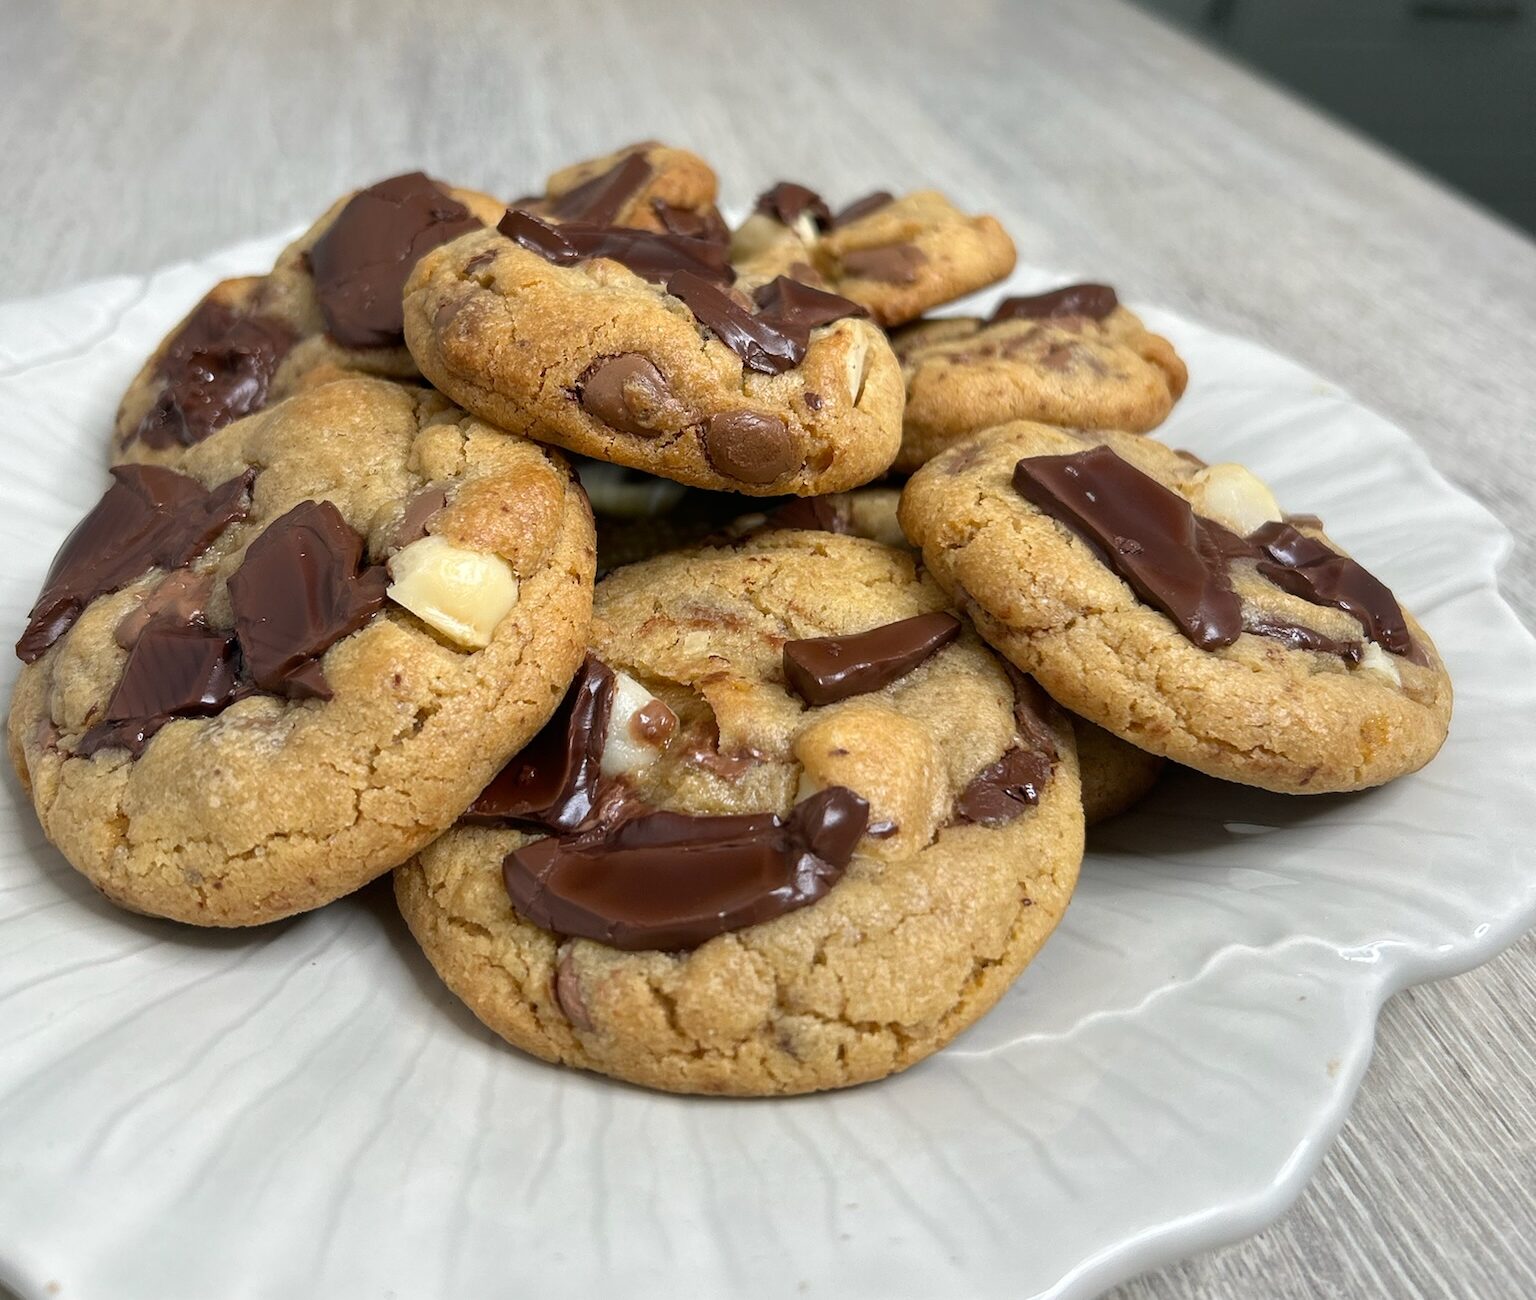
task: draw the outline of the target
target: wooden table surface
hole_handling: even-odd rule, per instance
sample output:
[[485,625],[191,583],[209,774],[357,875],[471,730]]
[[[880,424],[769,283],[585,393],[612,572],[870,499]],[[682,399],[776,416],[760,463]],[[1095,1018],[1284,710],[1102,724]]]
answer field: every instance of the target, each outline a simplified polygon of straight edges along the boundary
[[[650,135],[694,148],[713,161],[738,202],[780,175],[806,179],[840,195],[930,183],[1006,221],[1026,261],[1075,269],[1274,347],[1347,386],[1420,439],[1441,469],[1500,515],[1518,538],[1504,587],[1529,624],[1536,615],[1536,533],[1529,502],[1536,485],[1536,245],[1309,110],[1118,0],[948,0],[940,5],[821,0],[758,4],[320,0],[214,5],[161,0],[5,0],[0,10],[1,296],[27,295],[118,272],[139,271],[309,219],[352,183],[416,166],[500,194],[524,192],[556,164]],[[1536,1050],[1536,940],[1530,938],[1477,972],[1395,997],[1382,1014],[1376,1055],[1348,1125],[1300,1202],[1275,1226],[1247,1241],[1141,1277],[1112,1293],[1120,1300],[1160,1297],[1529,1297],[1536,1294]]]

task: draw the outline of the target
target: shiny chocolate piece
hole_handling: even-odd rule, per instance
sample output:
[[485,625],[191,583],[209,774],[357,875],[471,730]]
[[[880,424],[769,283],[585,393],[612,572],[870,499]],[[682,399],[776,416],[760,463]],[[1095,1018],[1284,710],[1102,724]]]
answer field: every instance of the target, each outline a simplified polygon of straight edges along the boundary
[[717,286],[684,271],[667,280],[667,291],[682,300],[700,321],[740,358],[746,368],[769,374],[784,373],[803,362],[812,330],[846,317],[866,315],[865,309],[850,301],[782,276],[758,288],[753,297],[756,312],[749,310]]
[[730,231],[718,209],[712,206],[702,212],[672,205],[659,198],[652,198],[650,207],[668,234],[724,245],[729,245]]
[[589,653],[558,708],[543,728],[491,781],[465,814],[465,821],[484,824],[525,823],[562,833],[574,832],[594,819],[600,805],[601,758],[608,730],[615,684],[614,672]]
[[795,444],[784,421],[778,417],[745,410],[712,414],[704,423],[703,434],[706,454],[712,466],[720,473],[746,483],[758,485],[769,483],[798,466]]
[[140,633],[128,657],[122,677],[109,700],[103,720],[85,733],[74,752],[85,757],[107,748],[122,747],[138,758],[151,738],[172,718],[212,716],[233,702],[239,688],[239,655],[234,636],[209,629],[200,619],[184,620],[176,611],[167,610],[151,619]]
[[867,279],[894,284],[910,284],[916,282],[922,269],[929,262],[926,254],[916,246],[906,242],[884,246],[849,251],[840,257],[841,273],[846,277]]
[[817,707],[880,689],[905,675],[959,636],[961,623],[952,613],[934,612],[894,622],[858,634],[787,641],[783,647],[783,668],[788,686],[807,703]]
[[1335,607],[1355,617],[1368,638],[1390,653],[1425,663],[1426,657],[1413,641],[1401,609],[1390,590],[1355,560],[1335,552],[1324,543],[1302,533],[1289,523],[1265,523],[1248,538],[1268,556],[1257,564],[1259,573],[1280,588],[1313,604]]
[[483,226],[462,203],[448,195],[420,171],[384,180],[355,194],[305,256],[328,333],[340,346],[358,348],[400,346],[403,341],[403,288],[412,268],[427,251]]
[[448,489],[440,485],[429,485],[415,492],[406,502],[400,519],[393,532],[391,543],[393,550],[399,550],[427,536],[432,519],[446,506],[448,499]]
[[675,712],[660,700],[652,698],[636,712],[631,719],[630,728],[636,738],[657,748],[665,748],[678,729],[679,721]]
[[148,625],[161,616],[169,616],[179,623],[186,624],[202,621],[214,582],[213,573],[195,573],[187,568],[171,572],[157,584],[139,604],[120,619],[114,630],[114,640],[123,649],[132,650]]
[[989,323],[1017,320],[1038,320],[1069,317],[1084,317],[1102,321],[1120,305],[1115,290],[1107,285],[1082,282],[1037,295],[1008,297],[1000,302],[990,318]]
[[583,410],[600,422],[619,431],[646,438],[656,437],[664,431],[657,422],[668,410],[679,410],[679,404],[662,374],[651,360],[637,353],[626,353],[594,360],[576,383],[576,395]]
[[1034,505],[1095,545],[1108,563],[1145,601],[1166,614],[1192,643],[1208,651],[1234,643],[1243,630],[1242,603],[1228,582],[1225,558],[1202,545],[1202,525],[1185,499],[1104,447],[1098,446],[1075,454],[1022,458],[1015,467],[1012,486]]
[[282,321],[257,314],[240,314],[225,303],[206,298],[168,342],[155,372],[164,385],[160,395],[129,436],[157,450],[194,445],[225,425],[264,407],[273,376],[297,339],[292,329]]
[[509,853],[503,864],[504,881],[514,908],[533,924],[563,936],[587,938],[625,951],[693,949],[721,934],[768,921],[821,899],[841,877],[869,820],[868,802],[844,787],[830,787],[798,803],[786,818],[773,814],[694,816],[662,811],[646,812],[574,838],[545,838]]
[[850,203],[836,213],[830,224],[830,228],[835,229],[840,228],[871,214],[891,204],[895,197],[888,191],[876,191]]
[[72,626],[86,606],[98,597],[123,588],[153,568],[182,568],[204,552],[231,522],[244,518],[249,508],[254,469],[209,490],[194,479],[157,466],[129,465],[112,468],[114,483],[63,543],[53,562],[16,651],[23,662],[33,663]]
[[1356,641],[1342,641],[1290,621],[1259,612],[1249,612],[1244,619],[1244,632],[1274,640],[1292,649],[1335,655],[1351,663],[1358,663],[1362,656],[1362,644]]
[[654,169],[640,152],[628,154],[608,170],[548,202],[546,206],[549,216],[558,222],[579,221],[597,225],[608,225],[613,223],[622,209],[637,196],[654,174]]
[[267,527],[248,547],[240,566],[227,581],[236,631],[250,676],[259,688],[291,699],[332,698],[318,659],[336,642],[362,627],[383,607],[388,580],[385,566],[366,564],[364,539],[348,525],[333,502],[302,502]]
[[613,259],[643,279],[662,284],[679,272],[687,272],[710,284],[729,284],[735,276],[728,263],[726,247],[721,242],[667,233],[575,222],[554,226],[525,211],[510,208],[498,225],[498,231],[522,247],[557,265],[568,266],[596,258]]
[[793,226],[802,215],[808,214],[818,231],[827,229],[832,221],[831,211],[818,193],[804,186],[793,182],[781,181],[759,195],[754,210],[766,214],[786,226]]
[[956,802],[956,814],[963,821],[997,827],[1010,822],[1039,802],[1040,794],[1053,773],[1052,759],[1045,754],[1023,746],[1008,750],[998,761],[979,772],[961,793]]

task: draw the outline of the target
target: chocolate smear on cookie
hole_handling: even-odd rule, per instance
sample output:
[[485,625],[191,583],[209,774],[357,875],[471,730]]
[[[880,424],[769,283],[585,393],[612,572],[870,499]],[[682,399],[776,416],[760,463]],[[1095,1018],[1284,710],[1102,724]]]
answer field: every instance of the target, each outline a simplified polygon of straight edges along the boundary
[[718,287],[697,276],[684,272],[671,276],[666,285],[668,292],[681,299],[705,327],[741,358],[745,368],[768,374],[784,373],[803,362],[812,330],[847,317],[868,315],[865,309],[847,299],[781,276],[757,289],[752,298],[757,311],[749,310]]
[[988,323],[1018,320],[1037,320],[1070,317],[1084,317],[1102,321],[1119,306],[1114,288],[1103,284],[1081,283],[1067,286],[1034,296],[1016,296],[1003,299],[995,309]]
[[508,822],[528,823],[551,831],[569,833],[592,821],[601,806],[601,760],[608,729],[615,686],[615,673],[595,656],[588,654],[557,710],[538,734],[502,768],[470,807],[463,820],[475,823],[500,824]]
[[498,224],[498,232],[555,265],[568,266],[596,258],[611,258],[644,279],[660,283],[679,272],[687,272],[707,282],[729,285],[735,276],[728,263],[726,246],[717,240],[575,221],[556,226],[544,221],[532,213],[510,208]]
[[840,266],[843,276],[867,279],[894,284],[910,284],[916,282],[922,269],[929,262],[926,253],[911,243],[898,243],[883,246],[849,251],[840,257]]
[[783,644],[783,666],[787,685],[807,703],[816,707],[877,690],[906,675],[960,635],[961,623],[952,613],[933,612],[887,624],[859,634],[792,640]]
[[347,523],[333,502],[302,502],[267,527],[248,547],[241,564],[228,581],[236,632],[251,677],[261,689],[293,699],[332,698],[318,659],[336,642],[362,627],[383,606],[388,579],[384,566],[365,563],[365,540]]
[[256,471],[252,469],[210,490],[190,477],[157,466],[129,465],[113,468],[114,483],[63,543],[53,562],[16,651],[23,662],[33,663],[72,626],[86,606],[96,598],[123,588],[152,568],[182,568],[204,552],[229,524],[246,516]]
[[624,207],[638,195],[654,174],[654,168],[639,151],[627,155],[608,170],[545,203],[548,215],[557,222],[578,221],[599,225],[611,225]]
[[560,935],[587,938],[625,951],[693,949],[720,934],[768,921],[821,899],[841,877],[869,820],[869,803],[845,787],[829,787],[798,803],[785,818],[775,814],[696,816],[664,811],[645,812],[575,837],[542,839],[511,852],[503,862],[504,883],[514,908],[533,924]]
[[483,228],[478,218],[419,171],[384,180],[355,194],[305,255],[329,335],[343,347],[364,348],[399,346],[403,340],[403,289],[410,272],[424,253],[464,234]]
[[257,314],[242,314],[223,302],[206,298],[167,343],[154,373],[164,383],[159,396],[126,439],[139,440],[157,450],[194,445],[227,424],[264,407],[273,376],[297,339],[292,329],[282,321]]
[[792,226],[804,215],[808,214],[817,230],[825,230],[830,226],[832,219],[830,210],[819,194],[805,186],[793,182],[781,181],[759,195],[756,202],[755,211],[766,214],[786,226]]

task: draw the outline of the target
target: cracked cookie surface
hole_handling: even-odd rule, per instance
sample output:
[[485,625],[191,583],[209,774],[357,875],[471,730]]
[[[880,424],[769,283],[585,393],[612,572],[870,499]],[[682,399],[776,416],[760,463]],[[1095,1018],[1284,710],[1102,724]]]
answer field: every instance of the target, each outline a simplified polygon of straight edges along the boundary
[[[120,469],[195,493],[231,484],[249,497],[178,556],[174,571],[146,563],[100,592],[78,584],[54,603],[51,621],[29,627],[9,719],[11,757],[50,839],[107,897],[129,909],[203,925],[251,925],[317,907],[397,865],[454,820],[501,764],[544,724],[584,652],[590,612],[594,544],[589,508],[563,460],[535,444],[493,430],[423,389],[357,378],[316,388],[226,427],[187,452],[176,474],[154,466]],[[183,642],[220,649],[223,691],[179,701],[210,716],[185,716],[156,698]],[[316,584],[312,612],[278,598],[323,547],[327,519],[332,534],[358,549],[332,587]],[[283,626],[305,632],[350,600],[359,614],[281,660]],[[487,593],[463,585],[464,570],[496,576],[497,618],[474,649],[476,605]],[[151,703],[112,726],[115,708],[147,693]],[[132,691],[129,670],[153,644],[171,657],[138,663]],[[296,515],[314,525],[296,535],[280,527]]]
[[[1081,808],[1072,731],[1052,708],[1032,714],[1005,668],[968,628],[923,663],[877,689],[811,708],[785,684],[785,642],[861,631],[944,609],[948,600],[904,552],[847,536],[777,529],[729,549],[699,549],[631,566],[603,580],[596,596],[592,652],[669,706],[678,726],[663,754],[627,783],[627,796],[688,814],[784,813],[810,789],[850,788],[869,802],[869,826],[840,879],[822,898],[767,922],[717,934],[689,952],[623,951],[589,939],[564,939],[518,915],[503,880],[503,859],[535,836],[517,828],[461,824],[395,873],[396,895],[414,934],[445,981],[495,1033],[545,1059],[672,1091],[749,1095],[803,1092],[872,1080],[908,1066],[941,1047],[994,1003],[1053,930],[1072,892],[1082,851]],[[1035,802],[988,822],[967,820],[956,812],[1002,759],[1045,733],[1056,756]]]
[[[1293,794],[1368,788],[1417,769],[1433,757],[1445,738],[1451,710],[1451,684],[1431,642],[1412,616],[1400,612],[1407,653],[1386,653],[1348,612],[1300,598],[1265,578],[1252,558],[1232,559],[1227,579],[1243,624],[1232,643],[1203,650],[1164,611],[1149,604],[1104,560],[1104,552],[1022,495],[1014,486],[1016,466],[1038,458],[1071,457],[1100,446],[1190,504],[1196,522],[1214,520],[1232,545],[1283,519],[1268,489],[1240,466],[1210,465],[1135,434],[1070,432],[1020,421],[983,432],[935,457],[909,481],[899,510],[903,529],[921,546],[926,567],[971,616],[982,636],[1066,707],[1136,746],[1225,779]],[[1314,521],[1289,516],[1297,536],[1332,547]],[[1296,647],[1302,643],[1334,646],[1338,652]],[[1121,540],[1133,559],[1141,543]]]

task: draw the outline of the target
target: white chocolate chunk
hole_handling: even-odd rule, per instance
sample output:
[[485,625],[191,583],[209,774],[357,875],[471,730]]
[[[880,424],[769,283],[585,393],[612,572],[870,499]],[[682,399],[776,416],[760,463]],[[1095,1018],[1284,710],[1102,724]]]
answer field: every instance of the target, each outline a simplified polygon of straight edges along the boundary
[[845,360],[850,397],[852,402],[856,405],[863,391],[867,369],[869,346],[868,338],[863,331],[850,326],[850,330],[856,330]]
[[1401,673],[1393,658],[1375,642],[1368,641],[1364,643],[1358,670],[1375,672],[1387,678],[1395,685],[1401,686]]
[[814,218],[808,210],[801,212],[789,226],[808,248],[814,245],[820,236]]
[[[610,777],[631,774],[645,769],[658,758],[671,738],[676,720],[670,709],[626,673],[616,672],[608,727],[600,762],[601,774]],[[648,705],[651,716],[659,713],[672,721],[672,728],[662,728],[666,734],[647,736],[640,714]]]
[[1246,536],[1265,523],[1283,521],[1283,514],[1271,490],[1246,468],[1234,463],[1221,463],[1202,468],[1190,479],[1191,499],[1196,512],[1217,521],[1242,536]]
[[518,582],[508,562],[499,556],[458,547],[438,536],[426,536],[401,549],[387,562],[391,581],[387,596],[457,645],[471,650],[487,647],[498,625],[514,606],[518,596]]

